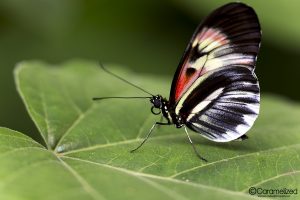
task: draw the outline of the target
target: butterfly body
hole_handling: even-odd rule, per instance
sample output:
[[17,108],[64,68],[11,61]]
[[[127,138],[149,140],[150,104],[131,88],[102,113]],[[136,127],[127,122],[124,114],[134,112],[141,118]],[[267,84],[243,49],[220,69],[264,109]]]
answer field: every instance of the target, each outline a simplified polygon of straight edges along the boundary
[[[182,121],[182,117],[176,114],[174,108],[171,108],[170,105],[169,101],[165,98],[164,98],[160,95],[154,95],[150,100],[150,101],[152,104],[152,108],[151,110],[153,114],[157,115],[161,113],[163,117],[167,120],[167,124],[173,124],[177,127],[175,128],[180,128],[184,125],[184,121]],[[154,112],[153,108],[159,109],[161,111],[159,112]]]

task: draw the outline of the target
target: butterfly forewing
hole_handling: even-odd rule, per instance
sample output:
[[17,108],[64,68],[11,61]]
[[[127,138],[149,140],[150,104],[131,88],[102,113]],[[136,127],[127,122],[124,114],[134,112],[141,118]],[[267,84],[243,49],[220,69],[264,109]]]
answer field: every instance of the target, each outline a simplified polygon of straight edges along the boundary
[[254,70],[257,54],[258,54],[261,37],[261,32],[259,22],[254,10],[250,7],[241,3],[230,3],[216,10],[204,20],[196,30],[181,60],[176,72],[173,80],[169,99],[171,104],[176,104],[192,84],[200,77],[209,71],[234,65],[241,65],[250,69]]
[[254,73],[256,59],[259,49],[261,38],[261,32],[259,22],[254,10],[250,7],[242,3],[230,3],[216,10],[209,16],[204,21],[197,29],[192,38],[177,69],[173,81],[169,100],[173,108],[176,115],[181,117],[186,126],[195,131],[200,133],[212,141],[223,142],[234,140],[242,136],[250,129],[258,115],[260,98],[258,81]]

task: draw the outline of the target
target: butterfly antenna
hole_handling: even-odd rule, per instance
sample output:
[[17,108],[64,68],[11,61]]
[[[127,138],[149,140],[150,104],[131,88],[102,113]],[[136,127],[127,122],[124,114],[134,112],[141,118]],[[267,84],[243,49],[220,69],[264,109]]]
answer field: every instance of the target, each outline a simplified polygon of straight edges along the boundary
[[96,101],[97,100],[112,99],[142,99],[149,98],[149,99],[153,97],[95,97],[92,99]]
[[152,95],[150,96],[154,96],[154,95],[142,88],[130,82],[116,74],[112,72],[105,68],[103,64],[100,62],[99,63],[100,67],[106,72],[111,75],[128,84],[146,93]]

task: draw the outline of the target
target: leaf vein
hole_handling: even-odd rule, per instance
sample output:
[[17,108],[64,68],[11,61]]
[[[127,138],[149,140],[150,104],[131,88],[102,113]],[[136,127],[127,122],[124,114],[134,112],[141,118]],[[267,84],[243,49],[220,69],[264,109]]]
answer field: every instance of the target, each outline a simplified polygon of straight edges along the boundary
[[57,152],[59,146],[64,139],[78,124],[90,113],[95,109],[95,104],[91,104],[91,106],[83,113],[79,115],[78,116],[76,120],[74,120],[74,121],[69,127],[58,141],[55,147],[55,151]]
[[249,191],[247,190],[251,187],[255,187],[268,182],[272,181],[281,177],[288,176],[300,173],[300,170],[296,170],[298,171],[290,171],[285,173],[279,174],[275,176],[269,178],[256,183],[242,190],[240,191],[242,192],[244,192]]
[[[144,139],[130,139],[132,140],[121,141],[108,143],[96,145],[73,150],[62,153],[60,154],[64,155],[68,155],[68,154],[81,152],[93,150],[100,148],[104,148],[114,146],[125,144],[128,144],[142,141]],[[151,137],[151,140],[155,140],[168,139],[176,137],[178,137],[178,134],[174,134],[176,135],[167,135],[161,136]]]
[[[167,181],[173,182],[175,183],[188,185],[201,188],[208,189],[221,192],[227,193],[232,195],[236,195],[246,197],[250,198],[249,197],[249,195],[243,193],[238,191],[234,191],[223,188],[221,188],[210,186],[205,185],[198,183],[187,182],[172,178],[143,173],[131,171],[123,168],[116,167],[109,165],[104,164],[91,161],[82,159],[80,158],[76,158],[68,156],[61,156],[67,159],[70,159],[79,161],[96,165],[116,170],[135,176],[141,176],[145,177],[150,178]],[[255,199],[259,199],[259,198],[255,196],[250,196]]]
[[290,147],[296,147],[300,146],[300,144],[295,144],[293,145],[282,146],[280,147],[274,148],[260,151],[256,152],[249,153],[241,155],[239,155],[232,157],[219,160],[202,165],[190,168],[177,173],[170,176],[172,178],[176,177],[185,173],[187,173],[191,171],[205,167],[216,164],[217,163],[225,162],[229,160],[232,160],[245,157],[251,156],[256,154],[259,153],[274,151],[276,151],[289,148]]
[[90,196],[96,200],[103,199],[105,200],[105,198],[96,191],[85,179],[81,176],[69,165],[65,162],[59,157],[57,157],[61,162],[64,167],[71,173],[82,186],[83,188],[87,193],[87,194],[92,195]]

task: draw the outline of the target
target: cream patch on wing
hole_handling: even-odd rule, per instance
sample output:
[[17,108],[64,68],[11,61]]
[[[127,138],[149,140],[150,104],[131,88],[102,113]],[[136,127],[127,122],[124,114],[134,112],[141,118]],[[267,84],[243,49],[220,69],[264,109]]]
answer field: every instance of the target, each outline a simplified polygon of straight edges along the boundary
[[208,55],[204,55],[202,56],[195,61],[191,66],[193,68],[197,70],[201,70],[203,66],[204,66],[207,61],[207,59]]
[[252,55],[247,55],[240,53],[236,53],[234,54],[230,54],[223,56],[215,58],[211,55],[208,56],[208,59],[204,67],[206,71],[213,70],[217,68],[218,68],[231,65],[242,65],[240,64],[247,65],[253,63],[253,61],[255,57]]
[[213,28],[207,28],[205,27],[196,37],[195,41],[194,41],[192,46],[196,46],[197,42],[199,44],[198,49],[201,52],[205,53],[209,52],[214,49],[226,44],[229,43],[229,40],[227,40],[227,36],[220,31],[220,30]]

